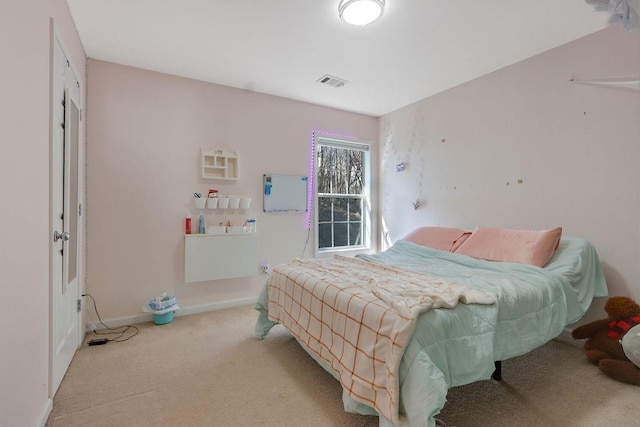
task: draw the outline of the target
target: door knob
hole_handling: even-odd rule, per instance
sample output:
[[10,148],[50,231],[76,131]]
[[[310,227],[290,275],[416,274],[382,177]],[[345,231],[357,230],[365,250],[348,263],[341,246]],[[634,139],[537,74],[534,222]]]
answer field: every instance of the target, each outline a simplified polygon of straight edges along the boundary
[[53,234],[54,242],[56,242],[61,239],[64,241],[68,241],[70,238],[71,237],[69,232],[65,232],[59,233],[58,231],[54,231],[54,236]]

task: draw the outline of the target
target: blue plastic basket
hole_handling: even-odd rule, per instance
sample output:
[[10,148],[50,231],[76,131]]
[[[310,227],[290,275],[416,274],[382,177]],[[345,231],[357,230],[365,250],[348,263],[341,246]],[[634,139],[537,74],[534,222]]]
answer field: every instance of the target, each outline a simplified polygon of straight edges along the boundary
[[170,311],[162,314],[153,314],[153,320],[154,324],[158,325],[162,325],[170,323],[173,321],[174,313],[174,311]]

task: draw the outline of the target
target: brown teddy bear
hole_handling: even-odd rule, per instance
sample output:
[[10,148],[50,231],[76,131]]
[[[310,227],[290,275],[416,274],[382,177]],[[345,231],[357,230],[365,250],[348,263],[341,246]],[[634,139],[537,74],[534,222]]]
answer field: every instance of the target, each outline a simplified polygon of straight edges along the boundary
[[603,373],[616,380],[635,385],[640,385],[640,369],[628,359],[620,341],[627,332],[633,327],[640,324],[640,306],[632,299],[628,297],[617,296],[609,298],[605,304],[604,309],[608,316],[607,318],[594,321],[578,327],[571,332],[574,339],[587,339],[584,346],[588,360],[592,363],[598,365]]

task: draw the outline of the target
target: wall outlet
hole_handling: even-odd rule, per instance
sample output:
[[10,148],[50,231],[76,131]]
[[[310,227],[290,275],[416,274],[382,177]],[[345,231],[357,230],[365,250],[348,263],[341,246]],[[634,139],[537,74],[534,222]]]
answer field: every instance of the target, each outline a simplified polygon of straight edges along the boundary
[[268,261],[264,260],[262,264],[262,269],[264,273],[269,274],[269,266]]
[[97,329],[98,325],[95,323],[88,323],[87,326],[88,331],[95,331]]

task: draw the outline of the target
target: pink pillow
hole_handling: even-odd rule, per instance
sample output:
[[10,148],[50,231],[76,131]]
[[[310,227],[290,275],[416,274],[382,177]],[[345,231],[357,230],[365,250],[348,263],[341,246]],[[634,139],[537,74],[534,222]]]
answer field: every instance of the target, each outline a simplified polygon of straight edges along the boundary
[[417,244],[439,250],[448,251],[453,252],[471,233],[461,229],[441,227],[422,227],[413,231],[404,237],[403,239]]
[[467,255],[472,257],[486,260],[529,264],[542,267],[550,260],[558,246],[562,232],[562,228],[558,227],[548,230],[537,231],[519,230],[513,230],[498,228],[482,228],[478,227],[465,242],[456,249],[454,253]]

